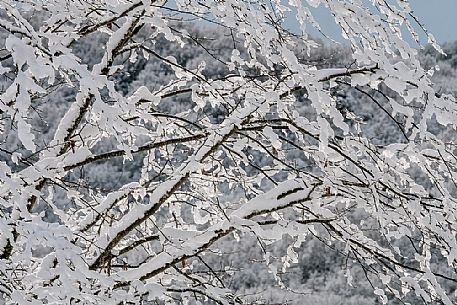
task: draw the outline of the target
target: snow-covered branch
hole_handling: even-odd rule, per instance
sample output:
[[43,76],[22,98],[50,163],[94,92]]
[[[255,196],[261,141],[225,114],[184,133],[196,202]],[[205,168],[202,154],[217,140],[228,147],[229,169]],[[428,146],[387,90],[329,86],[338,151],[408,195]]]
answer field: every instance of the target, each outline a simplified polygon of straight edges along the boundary
[[[418,40],[417,28],[424,32],[437,52],[443,52],[410,9],[408,1],[319,1],[176,0],[173,7],[163,1],[142,0],[74,1],[3,1],[0,11],[0,115],[0,293],[8,304],[172,304],[262,304],[266,294],[241,289],[231,282],[233,276],[261,264],[285,303],[289,292],[300,295],[287,279],[310,240],[321,242],[345,256],[348,283],[358,269],[381,302],[421,300],[431,304],[456,302],[450,290],[457,280],[454,273],[457,262],[457,164],[455,130],[457,108],[454,96],[435,92],[431,77],[438,68],[423,69],[415,50],[402,37],[407,34]],[[326,10],[333,16],[350,46],[335,46],[336,56],[306,33],[307,24],[326,34],[311,14],[316,6]],[[302,33],[291,33],[283,24],[292,11]]]

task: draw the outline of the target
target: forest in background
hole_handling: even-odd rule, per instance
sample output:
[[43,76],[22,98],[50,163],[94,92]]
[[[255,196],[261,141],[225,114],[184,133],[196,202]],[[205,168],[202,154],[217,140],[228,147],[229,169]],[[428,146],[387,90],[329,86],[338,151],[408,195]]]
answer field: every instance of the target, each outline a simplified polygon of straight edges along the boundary
[[[378,300],[373,293],[369,276],[354,262],[349,261],[336,245],[327,245],[317,239],[309,239],[300,246],[298,262],[292,265],[283,276],[282,280],[289,293],[276,293],[272,287],[281,286],[262,262],[263,258],[262,252],[269,251],[272,256],[280,257],[287,249],[281,242],[265,247],[253,237],[231,236],[219,241],[224,252],[209,254],[200,258],[205,265],[210,265],[216,273],[220,266],[230,266],[237,271],[233,277],[221,279],[239,294],[249,296],[254,300],[262,299],[273,304],[333,305],[342,304],[377,304]],[[188,43],[183,48],[161,38],[155,42],[155,52],[174,56],[180,64],[190,69],[196,67],[205,62],[204,74],[212,78],[222,77],[230,73],[220,61],[229,58],[233,42],[228,33],[224,35],[195,26],[190,30]],[[401,141],[402,134],[391,121],[389,104],[382,100],[391,93],[385,87],[385,92],[375,93],[371,97],[345,84],[340,84],[333,89],[339,92],[339,109],[343,112],[349,112],[356,117],[360,128],[379,146]],[[117,88],[125,95],[129,95],[141,86],[145,86],[152,91],[169,82],[175,76],[169,66],[146,54],[139,54],[140,59],[131,63],[131,53],[116,63],[126,66],[125,73],[115,75]],[[139,156],[130,161],[120,158],[83,167],[69,179],[79,183],[81,188],[93,189],[103,187],[108,192],[139,178]],[[431,46],[420,50],[420,60],[426,69],[435,70],[432,78],[438,93],[450,93],[457,96],[457,42],[443,44],[443,49],[447,56],[439,55]],[[330,46],[321,41],[321,45],[308,54],[298,44],[296,52],[301,61],[313,63],[319,67],[352,67],[351,50],[346,45]],[[35,104],[35,121],[40,122],[56,122],[68,108],[76,92],[69,88],[51,93]],[[74,46],[74,51],[89,67],[100,61],[103,55],[104,36],[96,32]],[[0,162],[10,160],[1,150],[14,148],[14,152],[23,152],[13,126],[6,125],[6,131],[0,139]],[[49,123],[35,134],[37,144],[44,146],[49,143],[57,126]],[[178,112],[189,100],[189,94],[183,94],[160,107],[169,107],[169,113]],[[305,97],[301,97],[301,114],[315,116]],[[456,139],[455,132],[437,127],[437,132],[450,139]],[[43,205],[39,207],[50,222],[55,221],[54,215]],[[62,206],[71,206],[71,201],[63,195],[55,201]],[[366,232],[372,231],[376,235],[376,223],[367,222]],[[4,76],[0,80],[0,92],[4,89],[9,80]],[[235,198],[244,194],[225,193],[220,198]],[[256,169],[247,167],[247,175],[258,175]],[[212,111],[211,115],[216,123],[219,113]],[[446,286],[449,292],[455,291],[456,286]],[[220,277],[227,277],[231,272],[223,271]],[[353,217],[362,220],[364,216],[354,213]],[[247,239],[241,244],[236,242],[236,238]],[[194,118],[197,123],[199,114],[195,112]],[[302,166],[311,166],[304,160]],[[174,29],[180,30],[179,23]],[[33,159],[34,155],[27,157]]]

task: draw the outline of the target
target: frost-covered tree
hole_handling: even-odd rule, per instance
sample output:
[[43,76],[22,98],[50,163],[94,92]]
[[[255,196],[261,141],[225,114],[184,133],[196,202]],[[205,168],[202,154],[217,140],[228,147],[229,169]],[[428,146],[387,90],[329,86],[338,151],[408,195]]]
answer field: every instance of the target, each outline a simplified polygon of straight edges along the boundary
[[[285,301],[287,293],[298,293],[289,286],[293,265],[301,260],[296,251],[308,236],[331,247],[345,259],[347,281],[359,280],[362,273],[382,302],[395,299],[452,304],[454,297],[449,288],[455,287],[457,212],[455,141],[442,135],[456,128],[457,109],[454,97],[436,92],[430,79],[436,67],[423,69],[416,52],[401,36],[410,34],[416,40],[424,33],[437,51],[442,51],[412,13],[407,0],[310,0],[304,1],[178,0],[173,5],[153,0],[63,1],[0,1],[0,57],[1,65],[0,126],[2,130],[0,173],[0,290],[8,304],[88,304],[209,303],[224,304],[263,303],[268,296],[237,295],[231,282],[242,269],[235,257],[248,256],[267,267]],[[350,46],[350,61],[327,65],[311,55],[319,44],[306,34],[308,26],[324,32],[312,16],[313,7],[324,6],[335,18]],[[127,179],[103,175],[105,165],[115,163],[128,168]],[[245,243],[248,250],[257,242],[258,253],[228,253],[234,242]],[[292,10],[301,34],[288,32],[282,24]],[[375,110],[376,131],[359,113],[365,106]],[[156,75],[154,84],[137,72],[145,66]],[[212,30],[194,31],[191,21]],[[179,57],[166,52],[172,48],[184,50]],[[356,265],[362,271],[354,275],[349,265]],[[220,257],[218,265],[207,261],[215,257]]]

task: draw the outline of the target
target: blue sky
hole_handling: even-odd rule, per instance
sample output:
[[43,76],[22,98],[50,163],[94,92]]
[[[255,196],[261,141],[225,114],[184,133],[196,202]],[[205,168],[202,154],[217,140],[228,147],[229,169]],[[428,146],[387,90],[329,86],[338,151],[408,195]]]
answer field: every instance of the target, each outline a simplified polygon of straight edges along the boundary
[[[409,0],[411,6],[418,18],[435,37],[439,43],[457,40],[457,0]],[[321,25],[332,38],[341,41],[343,40],[340,35],[341,29],[333,22],[332,18],[325,10],[321,9],[313,12]],[[294,25],[290,20],[285,22],[292,30],[297,27],[296,22]],[[169,1],[170,6],[175,7],[175,1],[173,0]],[[412,40],[408,40],[409,43],[413,42]],[[317,32],[311,33],[315,35]]]
[[[450,41],[457,40],[457,0],[410,0],[410,4],[416,15],[425,26],[435,37],[439,43]],[[340,35],[340,30],[326,10],[322,9],[319,9],[313,12],[313,13],[321,26],[329,36],[339,41],[343,41]],[[291,24],[289,25],[292,29],[295,26]],[[408,39],[408,43],[413,41]],[[312,32],[315,36],[317,34]]]
[[410,3],[416,14],[433,34],[439,42],[443,42],[457,40],[457,0],[411,0]]

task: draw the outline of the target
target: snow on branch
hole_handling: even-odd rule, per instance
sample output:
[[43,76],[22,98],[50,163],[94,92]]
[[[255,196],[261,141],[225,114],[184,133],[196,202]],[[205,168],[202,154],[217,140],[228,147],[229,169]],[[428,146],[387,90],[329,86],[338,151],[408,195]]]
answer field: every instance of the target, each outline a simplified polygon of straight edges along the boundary
[[[332,248],[344,258],[348,285],[357,279],[372,287],[372,296],[384,303],[393,301],[453,304],[457,255],[457,159],[455,151],[456,102],[454,96],[436,91],[432,76],[439,68],[426,69],[420,64],[418,51],[406,43],[405,34],[420,42],[418,28],[438,52],[444,52],[411,10],[408,1],[317,1],[177,0],[173,6],[165,1],[108,0],[104,1],[3,1],[0,7],[0,117],[0,303],[15,304],[255,304],[292,302],[309,290],[304,256],[322,258],[326,255],[310,251],[314,242]],[[308,24],[328,38],[325,27],[312,16],[315,7],[329,11],[349,45],[330,46],[306,34]],[[247,285],[235,281],[246,273],[260,274]],[[285,26],[286,18],[295,18],[301,29],[293,32]]]

